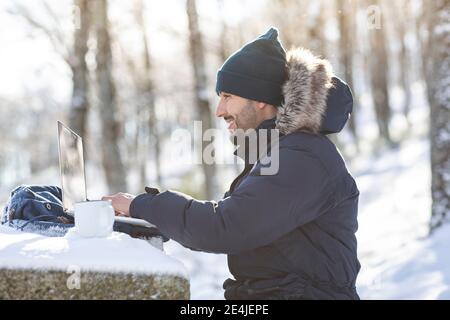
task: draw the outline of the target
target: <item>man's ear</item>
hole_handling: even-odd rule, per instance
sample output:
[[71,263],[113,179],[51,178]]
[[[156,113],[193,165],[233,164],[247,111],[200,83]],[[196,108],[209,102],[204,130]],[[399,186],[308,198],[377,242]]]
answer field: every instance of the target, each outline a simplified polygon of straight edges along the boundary
[[261,110],[267,107],[268,105],[267,103],[263,102],[256,102],[256,107]]

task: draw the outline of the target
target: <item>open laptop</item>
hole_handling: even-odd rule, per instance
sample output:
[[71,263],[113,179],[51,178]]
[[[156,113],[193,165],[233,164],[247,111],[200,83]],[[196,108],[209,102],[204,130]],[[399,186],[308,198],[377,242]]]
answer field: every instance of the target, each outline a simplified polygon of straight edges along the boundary
[[[66,213],[73,216],[74,214],[74,203],[84,201],[89,201],[87,198],[85,171],[83,152],[83,147],[82,138],[72,130],[61,122],[58,120],[58,133],[59,161],[61,177],[62,195],[63,206]],[[143,227],[156,228],[154,225],[144,220],[128,217],[116,216],[114,221]]]

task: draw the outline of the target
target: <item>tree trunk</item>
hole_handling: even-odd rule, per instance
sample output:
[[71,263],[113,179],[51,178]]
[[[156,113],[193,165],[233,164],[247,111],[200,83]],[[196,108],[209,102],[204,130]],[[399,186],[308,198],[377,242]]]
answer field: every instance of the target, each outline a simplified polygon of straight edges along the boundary
[[[144,12],[144,6],[142,0],[140,0],[137,5],[136,10],[137,8],[136,14],[137,22],[141,31],[142,40],[144,47],[143,53],[144,61],[144,73],[141,91],[142,100],[142,104],[140,104],[140,108],[145,107],[147,116],[146,127],[148,127],[148,132],[149,146],[153,146],[153,152],[155,164],[155,168],[157,183],[159,187],[162,187],[161,165],[160,160],[160,154],[161,148],[160,143],[160,139],[157,126],[157,116],[155,110],[155,95],[153,83],[151,75],[152,75],[152,64],[151,64],[147,33],[145,25]],[[145,168],[146,162],[146,157],[149,153],[144,151],[144,159],[141,159],[141,171],[145,178],[146,172]],[[143,149],[147,152],[147,148]]]
[[[347,83],[354,93],[355,91],[353,85],[353,40],[356,35],[354,30],[355,22],[354,24],[355,14],[353,7],[353,0],[337,0],[338,20],[340,35],[339,45],[340,57],[340,64],[343,69],[344,78]],[[358,150],[358,138],[356,128],[355,113],[355,109],[357,109],[357,99],[353,99],[355,100],[352,114],[349,120],[349,127],[355,143]]]
[[[204,49],[198,21],[198,15],[195,0],[187,0],[186,7],[189,24],[189,33],[190,53],[192,64],[194,70],[195,98],[197,110],[197,114],[196,118],[201,120],[203,131],[212,128],[212,116],[209,103],[207,96],[207,85],[206,68],[204,56]],[[208,199],[213,199],[216,194],[216,185],[215,181],[216,175],[216,168],[214,163],[206,164],[202,157],[202,167],[204,175],[205,187],[205,194]],[[202,141],[202,152],[208,143],[209,142]]]
[[432,72],[433,78],[429,84],[432,91],[433,99],[430,103],[430,129],[431,151],[431,163],[432,179],[431,183],[432,203],[432,212],[430,224],[430,230],[433,231],[444,223],[450,221],[450,119],[450,27],[450,0],[435,0],[434,14],[430,16],[435,23],[435,27],[431,29],[432,45],[432,54],[433,68]]
[[426,85],[426,91],[428,100],[430,104],[433,104],[433,100],[434,98],[431,85],[433,77],[433,73],[432,46],[432,41],[431,32],[434,28],[436,23],[433,18],[434,17],[435,7],[436,6],[435,1],[429,1],[423,0],[421,4],[422,6],[422,14],[417,21],[417,29],[420,46],[421,60],[422,64],[421,69]]
[[395,26],[397,38],[399,42],[400,46],[399,58],[400,64],[400,84],[404,92],[403,113],[406,119],[408,120],[408,118],[412,96],[411,87],[411,60],[409,55],[410,53],[407,46],[407,33],[410,26],[411,12],[411,4],[409,0],[399,2],[395,2],[392,4],[394,16],[391,16]]
[[[391,117],[391,109],[389,101],[388,76],[388,72],[389,68],[388,59],[384,29],[385,29],[383,15],[380,17],[381,25],[379,29],[375,27],[369,30],[368,30],[370,39],[371,49],[371,55],[370,60],[372,96],[380,137],[392,146],[392,142],[389,128],[389,124]],[[378,7],[382,6],[379,0],[376,0],[372,3]],[[381,14],[384,11],[380,10]]]
[[228,28],[227,23],[225,19],[226,15],[224,13],[223,15],[224,5],[224,0],[217,0],[218,4],[219,12],[221,12],[221,19],[220,23],[221,27],[220,36],[219,56],[223,63],[228,57],[230,52],[229,53],[228,42]]
[[313,53],[319,56],[323,57],[327,57],[327,42],[325,38],[325,26],[327,19],[326,14],[326,8],[327,4],[322,0],[317,3],[313,2],[307,4],[317,5],[319,6],[318,13],[312,19],[312,21],[309,27],[308,33],[309,37],[308,41],[308,45],[307,47],[311,49]]
[[[226,20],[225,21],[226,16],[222,14],[221,25],[220,39],[219,56],[221,60],[221,63],[225,62],[228,58],[231,53],[229,47],[229,39],[227,35],[229,31]],[[235,174],[238,175],[241,173],[242,169],[238,162],[237,163],[237,158],[233,159],[235,160],[233,164],[233,169]],[[224,8],[224,0],[217,0],[218,2],[219,12],[223,12]]]
[[102,133],[102,141],[101,146],[102,158],[102,162],[110,194],[111,193],[127,190],[124,168],[119,148],[119,123],[116,117],[117,109],[115,88],[112,76],[112,58],[110,34],[108,29],[107,0],[95,0],[96,8],[96,18],[97,48],[96,59],[97,65],[96,74],[99,92],[99,112],[101,121]]
[[299,32],[299,30],[308,30],[309,26],[309,15],[307,14],[310,4],[304,0],[277,0],[275,1],[268,1],[266,8],[269,18],[270,19],[276,22],[276,26],[279,27],[280,35],[282,39],[283,47],[287,50],[297,47],[302,46],[310,48],[309,36],[309,32]]
[[89,76],[85,57],[88,50],[87,43],[89,35],[90,23],[90,16],[88,0],[76,0],[74,5],[78,7],[80,25],[75,28],[74,37],[74,46],[73,55],[69,59],[72,72],[73,82],[73,87],[69,113],[69,126],[82,137],[86,138],[86,130],[87,116],[89,108],[88,91]]

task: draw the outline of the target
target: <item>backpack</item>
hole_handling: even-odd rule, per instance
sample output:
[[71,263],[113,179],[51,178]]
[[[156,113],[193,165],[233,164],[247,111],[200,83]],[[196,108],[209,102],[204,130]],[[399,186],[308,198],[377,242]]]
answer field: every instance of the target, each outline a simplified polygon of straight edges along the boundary
[[[3,210],[0,222],[2,224],[7,224],[12,227],[23,231],[40,233],[49,236],[64,236],[67,231],[74,226],[74,218],[65,212],[62,201],[62,189],[56,186],[36,185],[19,185],[11,192],[9,200]],[[138,226],[116,221],[113,227],[114,231],[126,233],[135,238],[143,238],[162,237],[164,243],[170,239],[160,233],[158,229],[154,227],[148,227]]]

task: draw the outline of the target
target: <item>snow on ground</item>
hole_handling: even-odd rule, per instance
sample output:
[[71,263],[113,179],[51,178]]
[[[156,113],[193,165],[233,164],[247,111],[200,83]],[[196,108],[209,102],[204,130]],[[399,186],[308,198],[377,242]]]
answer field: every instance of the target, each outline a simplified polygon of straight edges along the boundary
[[395,245],[374,250],[372,256],[363,258],[364,268],[359,278],[358,288],[362,299],[410,299],[419,300],[450,299],[450,257],[449,253],[450,233],[450,225],[447,225],[436,231],[430,239],[419,239],[409,236],[411,241],[400,244],[399,240]]
[[84,238],[78,235],[74,227],[63,237],[47,237],[32,233],[20,232],[10,227],[0,225],[0,268],[24,268],[66,270],[75,266],[84,271],[90,271],[129,272],[151,274],[168,274],[188,277],[185,267],[178,261],[168,256],[144,240],[135,239],[124,233],[113,232],[110,236],[103,238]]
[[376,160],[367,163],[367,170],[361,171],[355,176],[361,193],[360,200],[359,229],[357,234],[358,242],[358,254],[362,267],[357,284],[358,290],[362,299],[450,299],[450,257],[449,253],[450,235],[450,226],[445,226],[428,238],[428,222],[430,218],[430,179],[428,142],[423,137],[403,142],[401,149],[386,152]]

